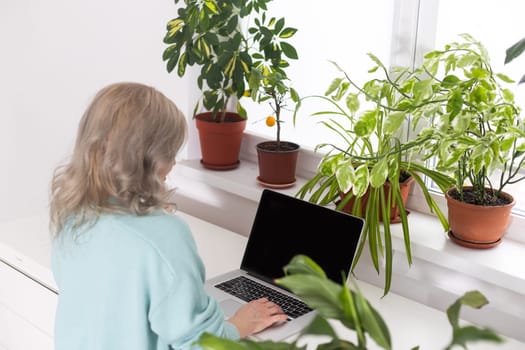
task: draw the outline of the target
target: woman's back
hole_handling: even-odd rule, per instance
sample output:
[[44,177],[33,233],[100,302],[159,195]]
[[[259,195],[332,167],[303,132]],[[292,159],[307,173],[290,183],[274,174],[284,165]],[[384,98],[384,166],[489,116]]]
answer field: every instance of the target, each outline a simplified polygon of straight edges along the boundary
[[60,292],[55,329],[56,349],[169,349],[168,344],[172,344],[174,348],[189,346],[201,329],[227,336],[236,336],[233,329],[223,329],[225,323],[216,303],[202,292],[204,277],[203,265],[197,254],[194,242],[187,225],[176,215],[158,212],[145,216],[110,214],[101,216],[96,223],[77,235],[63,233],[53,244],[53,269]]

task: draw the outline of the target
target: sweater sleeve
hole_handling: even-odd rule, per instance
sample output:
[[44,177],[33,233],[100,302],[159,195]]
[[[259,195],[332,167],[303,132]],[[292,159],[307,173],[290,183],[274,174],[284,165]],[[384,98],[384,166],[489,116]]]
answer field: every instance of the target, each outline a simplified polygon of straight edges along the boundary
[[155,307],[150,316],[150,320],[152,328],[160,337],[165,339],[174,349],[198,349],[198,347],[192,347],[198,340],[203,333],[207,332],[222,337],[233,339],[238,339],[239,335],[237,329],[230,323],[224,320],[224,316],[216,301],[205,294],[201,286],[190,287],[192,283],[179,277],[171,289],[169,293],[163,301]]
[[149,318],[152,330],[156,333],[175,349],[199,349],[193,345],[203,333],[207,332],[222,337],[233,339],[238,339],[239,335],[235,326],[225,320],[224,315],[216,300],[208,296],[204,289],[204,267],[195,247],[195,243],[188,229],[179,244],[177,251],[164,261],[169,267],[163,271],[169,271],[165,282],[170,283],[165,294],[150,306]]

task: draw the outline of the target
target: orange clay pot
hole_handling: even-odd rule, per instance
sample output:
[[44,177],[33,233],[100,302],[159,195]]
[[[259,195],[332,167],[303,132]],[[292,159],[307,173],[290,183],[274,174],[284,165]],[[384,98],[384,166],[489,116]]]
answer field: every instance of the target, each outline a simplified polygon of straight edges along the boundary
[[277,141],[266,141],[256,145],[258,160],[259,174],[257,180],[262,186],[272,188],[285,188],[293,186],[296,181],[296,167],[300,146],[295,143],[284,141],[280,141],[280,148],[277,148]]
[[[503,192],[499,195],[508,199],[510,204],[495,206],[488,206],[476,205],[459,201],[451,197],[449,193],[454,189],[450,189],[444,194],[447,200],[448,212],[448,219],[450,228],[449,235],[452,241],[462,246],[478,249],[490,248],[499,244],[509,224],[511,215],[511,211],[515,203],[514,198],[508,194]],[[466,190],[472,187],[465,187]]]
[[[227,170],[237,168],[240,162],[239,157],[243,134],[246,124],[246,120],[241,118],[237,113],[227,112],[224,122],[217,122],[214,118],[212,112],[206,112],[195,115],[196,125],[198,130],[202,156],[201,163],[205,168],[216,170]],[[216,119],[220,118],[219,114]]]
[[[415,181],[413,177],[408,177],[405,181],[400,183],[400,187],[401,197],[403,204],[406,205],[411,186],[411,184]],[[402,221],[399,216],[400,212],[397,203],[393,203],[393,205],[390,209],[390,223],[398,223]],[[362,198],[362,217],[365,217],[367,201],[368,201],[369,192],[368,189]],[[342,210],[348,213],[352,213],[352,209],[354,204],[355,199],[352,197]],[[387,198],[389,190],[390,184],[389,182],[386,182],[383,187],[385,192],[385,198]],[[379,211],[379,217],[382,222],[382,209],[380,206]],[[342,192],[340,196],[341,200],[346,196]],[[409,213],[407,210],[407,214]]]

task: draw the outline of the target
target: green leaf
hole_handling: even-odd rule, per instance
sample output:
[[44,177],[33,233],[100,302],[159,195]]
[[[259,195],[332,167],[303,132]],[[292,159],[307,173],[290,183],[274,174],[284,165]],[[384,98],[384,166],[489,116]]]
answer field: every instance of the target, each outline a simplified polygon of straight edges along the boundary
[[353,93],[349,93],[346,98],[346,105],[350,112],[353,113],[357,112],[359,110],[360,104],[359,100],[358,95]]
[[369,58],[373,61],[380,67],[386,70],[386,68],[379,58],[373,54],[372,53],[368,53]]
[[382,187],[385,183],[387,179],[388,175],[389,168],[388,165],[388,160],[385,156],[373,166],[370,172],[370,185],[375,188]]
[[488,98],[489,100],[487,89],[480,85],[479,85],[474,88],[474,89],[471,94],[472,98],[473,101],[478,104],[481,103],[488,102]]
[[239,101],[237,104],[237,112],[241,118],[246,119],[247,119],[247,112],[240,103]]
[[488,301],[484,295],[478,291],[469,291],[455,301],[447,310],[447,316],[451,325],[455,328],[459,327],[459,314],[462,304],[473,308],[480,308],[488,303]]
[[298,55],[296,49],[291,45],[285,42],[281,42],[280,45],[282,50],[285,55],[286,56],[291,59],[298,59]]
[[453,88],[461,82],[461,81],[457,76],[453,75],[448,75],[442,80],[441,85],[445,88]]
[[185,51],[184,53],[182,53],[179,59],[178,64],[177,74],[181,77],[184,76],[187,63],[186,62],[186,58],[187,56]]
[[512,79],[506,75],[502,73],[497,73],[496,76],[501,80],[507,83],[513,83],[516,81]]
[[331,318],[340,320],[344,319],[344,313],[338,297],[342,287],[337,283],[328,279],[316,276],[303,274],[298,274],[294,275],[289,275],[276,280],[276,283],[287,288],[297,295],[307,304],[318,312],[322,316],[326,318]]
[[162,57],[165,62],[167,60],[176,55],[178,60],[178,54],[179,50],[178,49],[178,45],[171,45],[165,49]]
[[219,14],[216,4],[217,3],[213,0],[204,0],[204,4],[211,12],[215,14]]
[[450,113],[450,118],[452,119],[461,111],[463,104],[463,97],[459,91],[454,91],[450,97],[447,104],[447,112]]
[[377,110],[372,110],[370,111],[365,111],[359,118],[356,122],[354,126],[354,131],[358,137],[363,137],[371,134],[374,130],[376,126],[377,122],[377,117],[378,113]]
[[390,333],[386,324],[382,318],[379,314],[368,302],[361,293],[355,293],[356,297],[356,303],[360,317],[363,327],[373,340],[380,346],[387,350],[392,348]]
[[283,28],[285,24],[285,19],[283,18],[281,18],[277,20],[276,18],[272,17],[269,23],[268,22],[268,26],[272,26],[274,27],[274,31],[275,33],[279,33]]
[[179,52],[177,51],[172,51],[171,54],[171,56],[168,61],[166,66],[168,73],[171,73],[177,64],[177,63],[179,59]]
[[351,328],[354,328],[357,334],[358,344],[362,347],[364,347],[366,343],[365,333],[361,325],[361,321],[357,312],[357,307],[355,301],[354,294],[349,290],[348,286],[345,282],[341,291],[340,297],[346,317],[347,321],[342,323]]
[[399,130],[405,119],[406,115],[406,113],[402,112],[392,112],[394,113],[389,113],[384,121],[383,128],[383,133],[387,135],[389,135],[393,134]]
[[304,328],[301,334],[315,335],[328,336],[332,338],[338,338],[338,337],[332,326],[330,324],[326,319],[318,315],[317,314],[308,326]]
[[510,47],[506,50],[506,55],[504,63],[506,64],[510,62],[514,59],[522,54],[525,49],[525,38],[524,38],[519,41]]
[[489,329],[484,329],[473,326],[466,326],[456,329],[453,333],[453,339],[452,344],[461,345],[466,349],[467,343],[471,342],[488,341],[496,343],[502,343],[504,340],[498,334],[493,331]]
[[352,189],[353,194],[357,197],[361,197],[365,194],[367,189],[368,189],[369,183],[369,170],[366,164],[363,164],[358,167],[355,171],[355,176],[354,183]]
[[485,79],[489,77],[490,75],[490,71],[489,73],[486,69],[480,68],[472,68],[471,71],[472,77],[478,79]]
[[323,270],[317,263],[307,256],[299,254],[293,257],[290,263],[284,267],[284,271],[286,275],[293,274],[306,274],[313,275],[317,276],[321,278],[326,278],[326,274]]
[[[461,68],[462,68],[473,65],[475,62],[479,60],[479,58],[478,56],[474,54],[469,54],[471,55],[465,55],[461,57],[457,63],[457,66]],[[457,56],[452,55],[450,56],[449,56],[451,61],[450,62],[454,62],[451,60],[455,60]]]
[[505,101],[509,101],[511,103],[515,102],[514,101],[514,94],[511,90],[507,89],[503,89],[502,91],[503,99],[504,97]]
[[340,101],[341,99],[346,93],[350,85],[350,83],[346,81],[344,81],[339,85],[336,93],[330,97],[336,101]]
[[336,177],[338,185],[342,192],[346,193],[353,187],[356,180],[355,171],[351,160],[347,160],[344,164],[340,164],[336,167],[335,172]]
[[496,142],[500,142],[499,145],[499,147],[502,152],[506,152],[510,150],[515,140],[515,137],[511,136],[507,137],[505,137],[501,140]]
[[334,92],[339,86],[343,80],[343,78],[335,78],[330,84],[327,90],[324,95],[327,96],[328,96]]
[[432,83],[433,81],[429,79],[425,80],[421,80],[416,82],[413,87],[414,97],[415,102],[418,103],[424,99],[427,98],[432,95],[433,91],[432,90]]
[[170,20],[167,24],[167,31],[166,35],[164,39],[165,42],[169,42],[184,26],[185,25],[184,20],[180,19],[180,18]]
[[297,29],[295,28],[286,27],[279,35],[279,38],[283,39],[287,39],[293,36],[297,31]]

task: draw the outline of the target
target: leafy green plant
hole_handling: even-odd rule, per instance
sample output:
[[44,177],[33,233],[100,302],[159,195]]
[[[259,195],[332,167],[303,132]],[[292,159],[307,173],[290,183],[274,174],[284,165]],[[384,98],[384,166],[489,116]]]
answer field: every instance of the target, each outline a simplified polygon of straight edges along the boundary
[[429,177],[444,191],[454,182],[452,178],[425,166],[423,162],[418,160],[415,150],[423,141],[408,141],[405,134],[409,119],[410,108],[418,103],[423,87],[419,85],[418,77],[407,69],[399,68],[390,73],[386,67],[375,55],[369,54],[374,66],[368,71],[373,77],[361,86],[355,83],[349,75],[335,64],[343,76],[334,79],[325,94],[302,97],[295,110],[296,114],[307,99],[314,99],[325,103],[327,107],[314,113],[313,116],[323,117],[320,124],[333,132],[342,143],[337,144],[332,140],[328,143],[319,144],[315,150],[328,149],[319,166],[316,174],[302,186],[297,195],[312,202],[324,205],[338,201],[337,209],[342,209],[350,202],[352,213],[365,218],[365,229],[354,263],[355,268],[367,240],[375,270],[380,273],[379,256],[385,256],[385,280],[384,293],[388,293],[391,284],[393,255],[390,218],[392,208],[397,205],[403,232],[406,254],[409,265],[412,261],[407,211],[401,195],[402,176],[412,177],[422,190],[429,208],[438,216],[444,229],[448,229],[447,220],[427,189],[422,175]]
[[[479,205],[494,205],[500,204],[499,198],[506,185],[516,183],[525,178],[520,172],[525,162],[525,126],[520,114],[520,109],[515,103],[513,93],[502,84],[514,82],[508,77],[494,72],[491,66],[488,53],[484,46],[468,34],[463,34],[461,42],[450,43],[442,50],[434,50],[425,55],[424,62],[416,73],[420,75],[419,85],[425,86],[420,103],[409,109],[415,121],[424,120],[430,125],[420,132],[417,139],[422,145],[421,150],[426,153],[426,158],[436,160],[436,169],[454,175],[456,189],[460,200]],[[492,177],[496,170],[500,171],[499,178],[495,184]],[[472,185],[472,190],[467,198],[465,187]]]
[[[202,99],[195,105],[194,114],[202,106],[216,115],[219,111],[225,112],[231,97],[241,99],[247,89],[247,84],[253,69],[259,67],[262,60],[273,69],[279,69],[283,64],[284,56],[295,58],[295,49],[285,41],[295,33],[294,28],[284,28],[284,18],[272,18],[266,21],[267,4],[272,0],[184,0],[183,5],[177,8],[178,16],[168,22],[164,42],[169,45],[164,51],[163,56],[168,73],[176,69],[178,76],[184,76],[189,66],[201,66],[197,82],[199,89],[203,91]],[[257,32],[252,27],[247,31],[242,27],[251,16],[256,16],[254,21]],[[244,119],[247,113],[240,103],[237,103],[237,111]],[[174,0],[177,5],[181,0]]]
[[275,124],[276,128],[276,150],[281,149],[281,122],[282,124],[281,114],[282,110],[287,107],[287,103],[290,98],[295,103],[299,101],[298,93],[289,84],[289,79],[286,72],[282,69],[289,65],[285,60],[279,64],[272,67],[262,62],[256,68],[253,69],[250,78],[249,85],[252,99],[259,103],[268,102],[275,117],[271,116],[267,117],[267,125],[271,127]]
[[[255,21],[255,25],[249,29],[249,32],[254,35],[254,39],[263,43],[272,42],[276,45],[281,45],[281,51],[276,51],[269,55],[264,56],[257,52],[252,55],[254,59],[254,63],[249,80],[249,86],[251,98],[258,103],[268,102],[275,116],[276,132],[276,141],[277,149],[280,149],[281,116],[281,112],[286,106],[287,101],[290,97],[294,101],[298,100],[297,92],[290,86],[290,82],[285,69],[289,66],[289,62],[284,58],[294,59],[298,59],[298,55],[296,49],[288,43],[280,40],[291,38],[298,30],[290,27],[285,27],[285,21],[283,17],[277,22],[274,17],[269,21],[269,25],[265,27],[263,15],[263,22]],[[265,51],[262,46],[258,51]]]
[[[341,276],[343,283],[339,284],[327,278],[322,268],[306,256],[297,255],[285,268],[286,276],[276,281],[281,285],[291,290],[318,313],[309,326],[305,328],[293,343],[265,341],[259,342],[248,340],[234,341],[217,337],[209,334],[204,334],[198,343],[205,350],[218,350],[227,349],[231,350],[252,349],[278,350],[283,349],[305,349],[297,344],[304,336],[326,336],[329,341],[318,345],[316,349],[347,349],[366,350],[370,339],[383,349],[392,349],[391,335],[387,325],[379,313],[370,303],[359,290],[357,284],[353,283],[354,288],[350,290],[345,276]],[[452,335],[451,340],[445,350],[451,349],[457,345],[467,348],[468,342],[485,341],[500,343],[504,340],[493,331],[473,325],[462,326],[459,321],[461,306],[468,306],[474,308],[480,308],[488,303],[487,299],[478,291],[469,291],[459,298],[447,309],[447,316],[452,328]],[[357,343],[341,338],[332,327],[330,320],[340,321],[343,326],[349,330],[355,331],[357,335]]]

